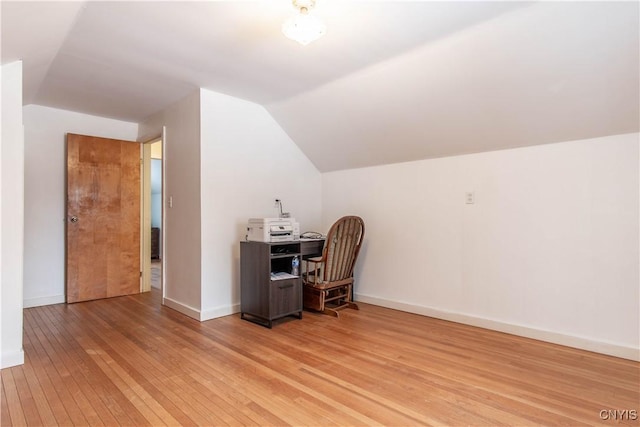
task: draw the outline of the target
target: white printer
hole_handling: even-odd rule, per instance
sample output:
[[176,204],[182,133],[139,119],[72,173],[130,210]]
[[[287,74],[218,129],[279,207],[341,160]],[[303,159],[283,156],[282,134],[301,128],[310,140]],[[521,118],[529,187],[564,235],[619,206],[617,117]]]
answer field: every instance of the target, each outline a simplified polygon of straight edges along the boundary
[[299,225],[294,218],[252,218],[248,220],[247,235],[247,241],[276,242],[300,240],[300,230]]

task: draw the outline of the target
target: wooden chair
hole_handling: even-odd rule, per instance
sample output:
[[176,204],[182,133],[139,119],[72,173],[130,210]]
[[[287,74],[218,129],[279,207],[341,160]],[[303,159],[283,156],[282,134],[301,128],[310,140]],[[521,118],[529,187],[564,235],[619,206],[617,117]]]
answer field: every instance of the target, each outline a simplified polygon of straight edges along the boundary
[[364,224],[362,218],[355,216],[345,216],[336,221],[330,229],[326,238],[321,256],[307,259],[303,276],[303,308],[338,316],[338,310],[346,308],[358,309],[358,305],[353,302],[352,297],[354,279],[353,272],[356,260],[360,250],[364,234]]

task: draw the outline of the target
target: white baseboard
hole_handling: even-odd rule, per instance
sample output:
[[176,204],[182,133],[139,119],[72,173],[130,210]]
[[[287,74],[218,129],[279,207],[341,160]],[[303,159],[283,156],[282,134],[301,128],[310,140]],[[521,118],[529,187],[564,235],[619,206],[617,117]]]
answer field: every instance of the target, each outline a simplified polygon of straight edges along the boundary
[[503,322],[485,318],[472,316],[461,313],[454,312],[389,300],[356,293],[354,296],[356,301],[362,302],[421,315],[502,332],[552,343],[599,353],[636,361],[640,361],[640,350],[637,348],[624,346],[607,342],[597,341],[588,338],[570,335],[513,324]]
[[55,296],[40,297],[32,298],[28,298],[23,300],[23,308],[29,308],[49,305],[56,304],[65,303],[66,301],[65,295],[53,295]]
[[196,320],[203,321],[209,320],[237,313],[240,311],[240,304],[236,304],[229,306],[224,306],[201,311],[195,308],[169,298],[165,297],[162,304]]
[[231,315],[240,312],[240,304],[235,304],[230,306],[224,306],[211,309],[204,310],[201,312],[201,316],[200,320],[203,321],[214,319],[220,317]]
[[24,352],[22,348],[18,351],[8,352],[3,352],[0,357],[0,369],[2,369],[20,365],[24,364]]
[[200,311],[194,308],[187,305],[171,299],[164,296],[162,304],[166,306],[190,317],[196,320],[200,320]]

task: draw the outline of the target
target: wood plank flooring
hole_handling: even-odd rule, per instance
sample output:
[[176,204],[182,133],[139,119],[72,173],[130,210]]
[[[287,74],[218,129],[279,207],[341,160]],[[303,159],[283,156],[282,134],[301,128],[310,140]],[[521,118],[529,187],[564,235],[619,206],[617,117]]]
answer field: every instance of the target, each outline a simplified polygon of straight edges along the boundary
[[431,425],[640,425],[633,413],[617,412],[617,419],[602,419],[601,410],[640,411],[640,367],[639,363],[364,304],[359,311],[345,310],[339,319],[305,312],[302,320],[283,320],[270,330],[242,320],[235,315],[200,323],[160,305],[158,290],[146,294],[68,305],[64,304],[25,309],[25,365],[2,370],[1,425],[90,425],[103,426],[126,425],[375,425],[398,426]]

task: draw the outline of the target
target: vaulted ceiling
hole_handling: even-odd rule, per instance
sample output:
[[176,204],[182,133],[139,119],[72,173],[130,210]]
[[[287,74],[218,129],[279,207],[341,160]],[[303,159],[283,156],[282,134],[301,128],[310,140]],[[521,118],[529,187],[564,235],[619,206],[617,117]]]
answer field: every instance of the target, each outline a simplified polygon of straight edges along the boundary
[[2,65],[22,58],[24,73],[24,102],[138,122],[201,87],[263,104],[319,169],[324,171],[639,131],[639,9],[638,2],[472,2],[319,0],[316,12],[328,24],[327,36],[305,47],[283,37],[279,26],[293,11],[289,0],[182,2],[24,2],[1,1]]

